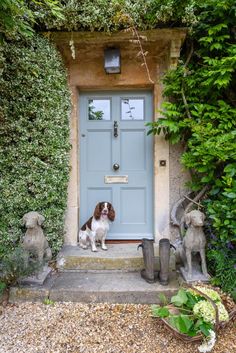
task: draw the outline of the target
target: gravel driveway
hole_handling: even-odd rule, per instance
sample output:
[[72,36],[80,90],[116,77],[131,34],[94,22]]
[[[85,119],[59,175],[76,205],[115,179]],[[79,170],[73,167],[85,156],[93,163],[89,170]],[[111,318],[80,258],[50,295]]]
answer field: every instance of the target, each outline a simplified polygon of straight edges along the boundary
[[[197,348],[198,344],[187,344],[173,337],[158,320],[150,317],[150,307],[146,305],[97,304],[59,303],[47,305],[40,303],[25,303],[14,305],[10,304],[0,310],[0,353],[90,353],[94,352],[105,353],[173,353],[193,353],[198,352]],[[213,353],[236,353],[236,327],[232,322],[224,332],[219,334]]]

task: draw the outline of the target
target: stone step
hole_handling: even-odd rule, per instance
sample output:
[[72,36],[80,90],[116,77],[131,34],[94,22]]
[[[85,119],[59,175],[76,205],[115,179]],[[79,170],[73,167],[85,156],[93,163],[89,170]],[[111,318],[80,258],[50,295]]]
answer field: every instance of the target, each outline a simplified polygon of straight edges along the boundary
[[112,303],[135,303],[146,304],[159,303],[159,294],[164,293],[168,299],[177,292],[179,286],[179,282],[175,271],[170,273],[170,283],[166,286],[162,286],[157,282],[150,284],[141,278],[140,273],[136,272],[97,271],[97,272],[78,271],[76,272],[61,272],[50,276],[43,285],[22,285],[19,287],[11,287],[9,301],[12,303],[28,301],[43,301],[48,298],[53,301],[95,303],[101,303],[105,302]]
[[[121,243],[123,244],[107,244],[108,250],[105,251],[98,247],[98,252],[92,252],[90,249],[84,250],[76,246],[64,246],[60,252],[57,259],[57,266],[60,271],[66,271],[70,270],[74,271],[79,270],[109,270],[132,271],[139,271],[144,268],[142,249],[137,250],[138,244],[132,243],[128,244]],[[154,246],[155,256],[155,268],[159,270],[159,250],[157,245]],[[170,270],[175,270],[175,256],[172,252],[170,259]]]

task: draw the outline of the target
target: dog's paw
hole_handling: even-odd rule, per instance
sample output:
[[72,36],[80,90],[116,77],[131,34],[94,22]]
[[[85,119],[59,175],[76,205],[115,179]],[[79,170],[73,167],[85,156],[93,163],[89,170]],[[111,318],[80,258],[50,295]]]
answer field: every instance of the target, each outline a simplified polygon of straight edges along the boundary
[[92,252],[98,252],[97,248],[95,246],[93,249],[92,247]]
[[87,245],[79,244],[79,248],[80,247],[85,250],[89,248],[88,247]]
[[102,250],[107,251],[108,249],[106,245],[102,245]]

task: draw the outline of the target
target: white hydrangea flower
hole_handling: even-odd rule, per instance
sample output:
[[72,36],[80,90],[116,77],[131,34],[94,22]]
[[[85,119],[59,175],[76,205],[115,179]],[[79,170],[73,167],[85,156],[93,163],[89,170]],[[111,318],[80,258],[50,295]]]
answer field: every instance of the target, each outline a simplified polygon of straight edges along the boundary
[[216,335],[214,331],[213,330],[209,330],[209,336],[206,337],[203,342],[198,348],[199,352],[202,353],[210,352],[214,346],[216,341]]
[[[202,317],[205,322],[208,322],[214,324],[216,319],[216,315],[215,310],[211,303],[205,300],[202,300],[195,304],[193,308],[193,312],[196,316],[201,317]],[[216,304],[218,309],[219,315],[219,320],[222,321],[226,321],[230,318],[229,317],[228,313],[224,306],[221,302],[217,302]]]
[[[206,295],[215,302],[221,302],[221,298],[219,294],[219,293],[214,290],[210,288],[198,286],[193,287],[200,291]],[[195,289],[189,289],[189,292],[192,292],[190,293],[197,296],[201,295],[197,292],[193,290]]]

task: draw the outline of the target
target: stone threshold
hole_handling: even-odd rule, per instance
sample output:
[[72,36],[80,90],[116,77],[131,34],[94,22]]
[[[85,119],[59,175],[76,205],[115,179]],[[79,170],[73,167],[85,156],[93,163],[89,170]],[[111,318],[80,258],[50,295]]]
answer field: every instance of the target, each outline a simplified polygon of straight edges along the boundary
[[[106,244],[109,250],[105,251],[98,247],[98,252],[92,252],[90,248],[85,250],[80,248],[79,246],[64,246],[58,255],[57,260],[57,266],[60,272],[70,270],[74,271],[79,270],[105,270],[136,271],[140,271],[144,266],[143,257],[141,248],[137,249],[137,248],[140,243],[126,243],[116,244],[110,243]],[[154,244],[155,262],[155,269],[159,270],[159,249],[157,244]],[[175,256],[172,252],[170,259],[170,270],[175,270]]]

